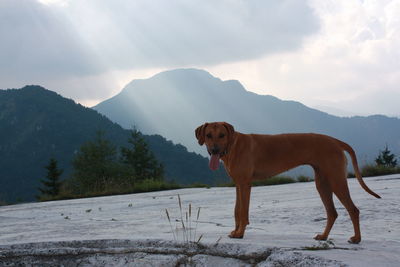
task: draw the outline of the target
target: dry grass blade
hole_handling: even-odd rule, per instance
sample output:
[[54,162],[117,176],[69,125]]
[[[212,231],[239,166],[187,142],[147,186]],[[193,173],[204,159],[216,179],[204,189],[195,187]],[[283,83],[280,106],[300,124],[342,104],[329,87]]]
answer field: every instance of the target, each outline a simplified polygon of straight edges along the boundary
[[199,207],[198,210],[197,214],[196,225],[193,239],[194,241],[196,237],[196,235],[198,223],[200,212],[201,207]]
[[190,225],[188,219],[188,212],[185,213],[186,217],[186,226],[189,227],[188,230],[188,232],[186,232],[186,238],[187,240],[185,241],[189,242],[190,240],[190,230],[191,232]]
[[166,211],[167,218],[169,222],[171,222],[168,210],[166,208],[165,212]]
[[219,242],[222,238],[222,236],[220,236],[216,242],[214,246],[217,246]]
[[199,219],[200,211],[201,207],[199,207],[198,210],[197,217],[197,221]]
[[178,193],[178,201],[180,210],[182,211],[182,207],[180,195]]
[[199,243],[203,236],[203,234],[201,235],[200,236],[196,243],[199,244]]
[[186,228],[183,220],[182,205],[181,199],[179,193],[178,196],[178,201],[180,212],[180,216],[183,229],[183,239],[185,242],[186,238]]
[[191,240],[192,236],[192,225],[191,221],[192,223],[191,214],[191,203],[189,203],[189,230],[190,228],[189,235],[189,239],[191,242],[192,238]]
[[172,227],[171,221],[168,210],[166,209],[165,209],[167,217],[167,219],[168,219],[172,234],[173,234],[174,240],[176,243],[176,237],[174,231]]
[[183,220],[181,220],[181,223],[184,231],[186,231],[186,229],[185,224]]

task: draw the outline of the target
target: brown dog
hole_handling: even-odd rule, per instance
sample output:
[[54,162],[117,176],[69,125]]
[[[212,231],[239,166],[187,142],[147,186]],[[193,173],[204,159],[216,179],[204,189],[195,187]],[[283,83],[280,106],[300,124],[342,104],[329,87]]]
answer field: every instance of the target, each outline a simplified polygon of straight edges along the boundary
[[314,237],[318,240],[326,240],[333,225],[338,215],[336,211],[332,197],[334,193],[348,211],[353,224],[355,235],[350,238],[349,243],[360,243],[361,237],[359,222],[359,211],[351,199],[347,182],[347,160],[343,151],[348,152],[351,157],[356,176],[363,189],[377,198],[381,197],[369,189],[362,179],[354,150],[347,144],[329,136],[317,134],[286,134],[272,135],[244,134],[234,131],[233,126],[225,122],[216,122],[202,124],[194,131],[200,145],[205,143],[210,157],[210,168],[216,170],[219,165],[219,159],[223,160],[226,170],[235,183],[236,187],[235,228],[229,236],[233,238],[243,238],[246,226],[250,223],[248,217],[251,187],[252,180],[264,179],[301,165],[311,165],[315,172],[315,183],[327,213],[327,222],[324,232]]

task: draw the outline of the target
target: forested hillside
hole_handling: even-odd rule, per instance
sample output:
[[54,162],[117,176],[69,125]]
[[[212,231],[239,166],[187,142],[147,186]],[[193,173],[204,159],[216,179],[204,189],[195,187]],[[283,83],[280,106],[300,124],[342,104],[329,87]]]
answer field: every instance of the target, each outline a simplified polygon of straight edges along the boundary
[[[96,111],[85,107],[39,86],[27,86],[21,89],[0,90],[0,201],[26,201],[33,200],[39,185],[39,180],[46,175],[45,166],[51,157],[57,159],[60,168],[64,170],[62,178],[67,178],[71,173],[71,162],[73,157],[83,143],[94,138],[98,130],[105,132],[105,137],[119,147],[127,144],[129,132]],[[174,181],[180,184],[202,183],[211,185],[228,179],[223,171],[214,173],[207,168],[208,160],[200,155],[188,152],[184,146],[175,144],[158,135],[144,135],[145,139],[158,160],[164,165],[166,180]]]

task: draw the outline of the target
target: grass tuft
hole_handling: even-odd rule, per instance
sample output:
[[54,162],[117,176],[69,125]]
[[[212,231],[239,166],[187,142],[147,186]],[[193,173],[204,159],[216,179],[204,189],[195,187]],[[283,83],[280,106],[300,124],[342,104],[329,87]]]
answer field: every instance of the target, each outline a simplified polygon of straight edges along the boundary
[[362,175],[362,176],[366,177],[371,176],[379,176],[392,174],[396,174],[400,173],[400,167],[389,167],[385,166],[371,165],[370,164],[364,166],[361,171]]
[[312,178],[307,176],[301,175],[302,176],[298,176],[297,179],[298,182],[309,182],[314,181]]
[[[296,181],[295,179],[287,176],[273,176],[275,177],[266,178],[268,179],[254,181],[252,182],[252,186],[264,186],[277,185],[282,184],[295,183]],[[234,182],[231,182],[227,183],[219,184],[218,187],[233,187],[235,186]]]
[[107,186],[104,190],[100,191],[95,191],[83,193],[78,193],[68,187],[63,187],[59,195],[55,196],[44,196],[39,199],[41,201],[49,201],[70,199],[85,198],[104,196],[115,195],[127,194],[168,190],[179,189],[183,187],[175,183],[170,183],[162,181],[151,179],[145,179],[145,180],[137,182],[134,184],[130,184],[120,183],[122,184],[113,183]]
[[[186,245],[196,244],[198,245],[203,236],[202,235],[196,240],[198,222],[200,215],[200,207],[198,208],[196,220],[196,225],[194,229],[192,226],[194,222],[192,215],[192,205],[193,204],[189,203],[187,211],[184,211],[180,195],[178,193],[178,203],[180,219],[176,219],[179,225],[181,225],[182,233],[182,237],[181,241]],[[165,211],[175,243],[179,239],[178,230],[177,226],[174,231],[172,225],[172,220],[169,212],[166,208]]]

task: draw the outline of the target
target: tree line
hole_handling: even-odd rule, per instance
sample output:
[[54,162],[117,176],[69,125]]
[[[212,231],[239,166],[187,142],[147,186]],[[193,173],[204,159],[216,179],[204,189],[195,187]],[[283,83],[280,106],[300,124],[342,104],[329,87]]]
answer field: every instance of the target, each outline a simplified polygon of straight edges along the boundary
[[[51,158],[48,164],[45,168],[47,172],[46,178],[41,180],[42,187],[39,190],[41,194],[36,198],[39,200],[45,200],[104,195],[138,192],[154,191],[158,190],[180,188],[178,184],[168,183],[164,181],[164,168],[162,164],[157,161],[140,132],[134,128],[131,132],[128,141],[129,147],[120,147],[119,152],[116,146],[104,137],[104,132],[98,131],[95,138],[83,144],[72,160],[73,170],[71,177],[61,182],[60,177],[63,171],[58,168],[56,159]],[[362,169],[362,176],[376,176],[394,173],[400,173],[400,168],[397,164],[396,155],[392,153],[386,144],[385,150],[380,151],[373,164],[366,165]]]
[[154,155],[149,148],[141,133],[135,128],[131,130],[128,140],[128,147],[121,147],[118,149],[113,143],[106,139],[104,131],[98,131],[94,139],[88,141],[82,145],[75,155],[72,161],[73,171],[70,177],[61,182],[60,177],[63,171],[58,168],[56,158],[51,158],[49,162],[45,167],[47,174],[45,178],[41,180],[40,194],[36,199],[43,200],[90,196],[124,193],[128,193],[138,191],[150,191],[160,189],[165,189],[177,187],[176,185],[166,183],[164,180],[164,168],[162,164],[158,162]]

